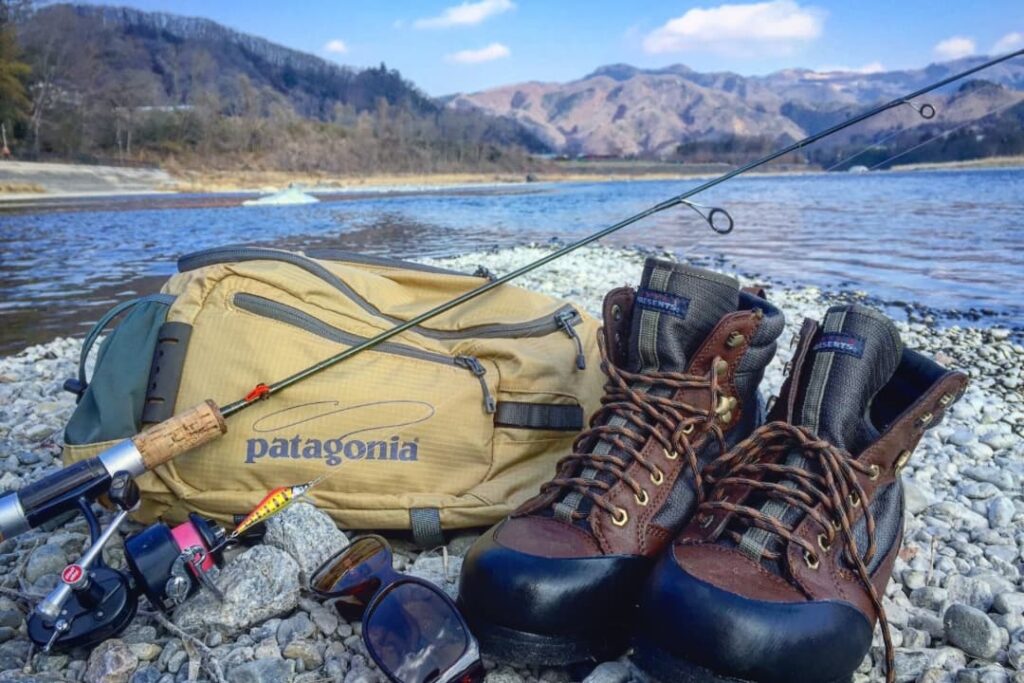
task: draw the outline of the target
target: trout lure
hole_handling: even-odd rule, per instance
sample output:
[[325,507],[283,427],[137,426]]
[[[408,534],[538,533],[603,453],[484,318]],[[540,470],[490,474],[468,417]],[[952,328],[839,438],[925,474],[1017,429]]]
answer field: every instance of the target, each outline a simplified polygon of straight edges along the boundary
[[303,484],[279,487],[270,491],[236,527],[226,539],[225,543],[235,540],[242,534],[253,527],[267,520],[287,508],[300,498],[304,496],[312,489],[321,483],[330,475],[324,474]]

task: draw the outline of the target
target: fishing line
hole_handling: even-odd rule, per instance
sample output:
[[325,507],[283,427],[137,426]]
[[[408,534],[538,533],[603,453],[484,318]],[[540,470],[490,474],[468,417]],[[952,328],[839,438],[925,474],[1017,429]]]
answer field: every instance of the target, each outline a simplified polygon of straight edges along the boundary
[[[874,148],[879,147],[907,130],[903,128],[899,128],[893,132],[863,148],[859,151],[851,155],[841,159],[832,165],[824,169],[825,172],[830,172]],[[908,100],[903,103],[913,108],[924,120],[930,120],[934,118],[936,114],[936,109],[932,104],[928,103],[918,106]]]
[[[707,181],[681,194],[654,205],[640,212],[557,250],[533,262],[486,283],[389,329],[273,384],[260,384],[244,398],[222,407],[221,415],[227,417],[245,409],[260,399],[264,399],[290,386],[362,352],[373,348],[387,340],[422,324],[496,288],[648,217],[684,204],[689,198],[796,151],[893,108],[905,105],[909,101],[995,65],[1024,54],[1022,49],[989,60],[976,66],[927,85],[913,92],[872,108],[862,113]],[[714,230],[710,211],[706,219]]]
[[1008,102],[977,118],[963,122],[941,133],[936,134],[929,138],[870,167],[869,170],[876,170],[894,160],[904,156],[939,139],[944,138],[962,129],[980,122],[999,113],[1004,110],[1017,105],[1024,104],[1024,99]]

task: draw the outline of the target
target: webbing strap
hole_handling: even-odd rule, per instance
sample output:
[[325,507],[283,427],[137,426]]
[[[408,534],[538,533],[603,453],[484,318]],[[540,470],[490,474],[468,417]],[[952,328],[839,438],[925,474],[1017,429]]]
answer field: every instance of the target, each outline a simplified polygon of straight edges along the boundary
[[409,512],[410,518],[410,526],[414,542],[420,547],[426,549],[431,549],[445,544],[442,530],[439,510],[435,508],[411,508]]
[[583,426],[583,409],[580,405],[549,404],[503,401],[498,401],[494,421],[495,425],[516,428],[563,431],[580,431]]

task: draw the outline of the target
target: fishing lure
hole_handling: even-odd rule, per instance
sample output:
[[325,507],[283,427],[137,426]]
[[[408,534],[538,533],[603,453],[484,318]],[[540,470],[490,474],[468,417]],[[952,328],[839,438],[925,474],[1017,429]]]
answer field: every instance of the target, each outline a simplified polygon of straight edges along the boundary
[[305,495],[312,489],[327,479],[331,475],[325,474],[299,485],[278,487],[270,491],[236,527],[225,539],[225,544],[235,540],[248,530],[281,512]]

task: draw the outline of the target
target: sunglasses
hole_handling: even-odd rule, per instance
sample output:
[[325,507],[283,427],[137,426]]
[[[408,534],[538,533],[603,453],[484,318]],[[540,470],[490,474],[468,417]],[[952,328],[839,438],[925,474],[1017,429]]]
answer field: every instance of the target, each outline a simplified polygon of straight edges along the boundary
[[445,592],[430,582],[396,572],[393,567],[393,552],[384,538],[374,535],[367,535],[355,539],[344,549],[327,560],[314,574],[310,582],[313,592],[333,605],[346,620],[362,618],[362,638],[369,653],[380,669],[393,683],[479,683],[485,676],[477,643],[454,603]]

